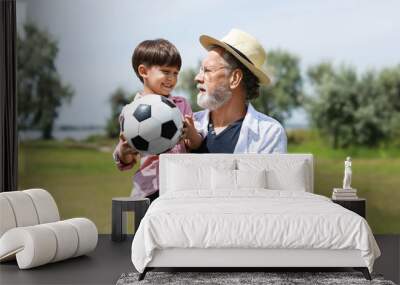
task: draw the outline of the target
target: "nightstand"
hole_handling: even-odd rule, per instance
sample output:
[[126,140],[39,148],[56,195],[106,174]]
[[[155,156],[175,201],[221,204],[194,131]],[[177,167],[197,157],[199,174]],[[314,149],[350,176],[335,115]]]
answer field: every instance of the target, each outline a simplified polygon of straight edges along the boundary
[[347,209],[352,211],[356,213],[364,218],[366,218],[366,199],[364,198],[357,198],[359,199],[349,200],[336,200],[332,199],[333,202],[338,204]]
[[135,231],[137,231],[138,227],[148,208],[150,204],[150,199],[148,198],[119,197],[114,197],[116,198],[112,198],[112,236],[111,234],[112,241],[122,241],[126,239],[126,223],[127,225],[126,216],[126,212],[131,211],[135,213]]

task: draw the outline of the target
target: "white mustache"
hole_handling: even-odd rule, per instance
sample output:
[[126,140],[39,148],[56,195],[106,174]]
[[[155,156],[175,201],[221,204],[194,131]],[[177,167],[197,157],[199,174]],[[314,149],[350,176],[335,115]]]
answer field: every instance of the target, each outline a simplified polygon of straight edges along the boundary
[[198,84],[197,83],[196,88],[200,90],[201,89],[207,90],[206,89],[206,88],[200,84]]

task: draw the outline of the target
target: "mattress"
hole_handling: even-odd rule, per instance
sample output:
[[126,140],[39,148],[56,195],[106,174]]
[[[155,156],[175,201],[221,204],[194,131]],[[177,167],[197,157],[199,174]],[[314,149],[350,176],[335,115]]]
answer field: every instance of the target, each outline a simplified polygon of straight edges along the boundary
[[132,263],[140,273],[152,260],[156,250],[171,249],[312,249],[359,250],[366,266],[372,272],[374,260],[381,254],[366,220],[360,216],[334,203],[326,197],[306,192],[294,191],[284,191],[261,189],[242,189],[238,191],[231,191],[227,190],[216,193],[211,193],[192,191],[173,192],[164,194],[152,203],[141,223],[135,235],[132,245]]

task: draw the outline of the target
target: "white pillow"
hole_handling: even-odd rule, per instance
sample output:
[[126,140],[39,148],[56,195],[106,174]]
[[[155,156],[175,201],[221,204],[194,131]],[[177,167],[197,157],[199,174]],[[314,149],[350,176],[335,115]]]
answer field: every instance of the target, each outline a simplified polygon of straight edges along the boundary
[[309,183],[308,179],[308,165],[305,160],[283,159],[238,159],[238,170],[248,170],[255,171],[261,169],[266,169],[266,174],[267,188],[273,190],[307,191]]
[[264,169],[260,170],[236,170],[237,186],[237,188],[267,188],[267,171]]
[[305,192],[307,188],[307,182],[306,169],[304,169],[308,166],[304,162],[293,165],[290,171],[283,171],[279,169],[270,169],[267,173],[268,187],[269,189],[278,190],[303,191]]
[[267,186],[266,173],[265,169],[261,170],[234,170],[220,169],[212,168],[211,173],[211,188],[214,190],[238,190],[242,188],[266,188]]
[[214,190],[222,189],[231,190],[235,190],[236,188],[236,170],[224,169],[217,169],[213,167],[211,169],[211,188]]
[[222,160],[213,160],[203,161],[202,160],[200,164],[199,161],[193,161],[183,160],[179,161],[170,161],[167,166],[168,168],[167,187],[167,191],[174,191],[197,190],[212,190],[211,179],[212,173],[212,169],[216,169],[222,172],[228,172],[235,168],[235,161],[233,160],[228,161]]
[[168,189],[171,191],[183,191],[191,189],[207,189],[211,188],[209,170],[205,167],[192,167],[182,164],[173,163],[169,163],[168,167],[169,167],[168,171],[169,175],[167,179],[168,179]]

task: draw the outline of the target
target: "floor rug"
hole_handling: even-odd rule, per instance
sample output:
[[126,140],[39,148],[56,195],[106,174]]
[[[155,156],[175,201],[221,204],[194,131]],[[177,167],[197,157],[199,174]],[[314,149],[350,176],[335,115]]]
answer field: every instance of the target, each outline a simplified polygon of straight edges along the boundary
[[138,281],[139,273],[126,273],[121,275],[116,284],[118,285],[149,284],[155,284],[159,285],[168,284],[174,285],[199,284],[227,285],[265,284],[270,285],[281,284],[287,285],[308,284],[325,284],[329,285],[360,284],[396,285],[393,281],[386,280],[380,275],[372,275],[373,281],[366,280],[361,272],[163,272],[149,271],[146,275],[144,280]]

